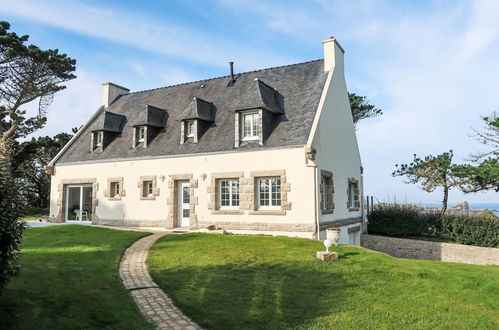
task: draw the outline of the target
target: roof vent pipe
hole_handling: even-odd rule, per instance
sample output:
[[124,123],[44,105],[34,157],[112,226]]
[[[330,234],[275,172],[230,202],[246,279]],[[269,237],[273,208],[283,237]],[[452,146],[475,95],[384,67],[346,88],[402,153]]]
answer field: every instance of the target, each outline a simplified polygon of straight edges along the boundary
[[230,61],[229,63],[230,65],[230,69],[231,83],[234,83],[235,82],[234,75],[234,62]]

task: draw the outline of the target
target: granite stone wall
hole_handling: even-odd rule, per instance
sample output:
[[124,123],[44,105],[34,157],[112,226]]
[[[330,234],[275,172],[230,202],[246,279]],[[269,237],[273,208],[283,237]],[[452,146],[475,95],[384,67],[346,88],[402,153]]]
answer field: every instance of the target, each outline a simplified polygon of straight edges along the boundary
[[409,239],[404,239],[381,236],[369,235],[362,235],[361,243],[362,247],[373,250],[385,253],[394,257],[403,258],[441,261],[463,263],[482,265],[499,265],[499,248],[490,248],[448,243],[433,242]]

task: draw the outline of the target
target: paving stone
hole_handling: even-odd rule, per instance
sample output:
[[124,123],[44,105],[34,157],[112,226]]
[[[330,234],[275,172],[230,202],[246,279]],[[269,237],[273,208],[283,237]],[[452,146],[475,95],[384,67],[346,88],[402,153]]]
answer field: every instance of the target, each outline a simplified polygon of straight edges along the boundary
[[149,322],[153,323],[157,329],[203,329],[187,317],[174,305],[172,301],[157,285],[152,279],[147,269],[146,262],[148,250],[156,240],[167,234],[165,233],[157,233],[138,240],[127,249],[121,260],[119,272],[125,287],[128,289],[139,309]]

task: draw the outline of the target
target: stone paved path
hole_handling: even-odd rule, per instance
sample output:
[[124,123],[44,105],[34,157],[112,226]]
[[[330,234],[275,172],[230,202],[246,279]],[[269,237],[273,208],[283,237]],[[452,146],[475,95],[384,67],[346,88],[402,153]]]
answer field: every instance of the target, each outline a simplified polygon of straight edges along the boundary
[[146,260],[149,249],[155,241],[167,233],[156,233],[138,240],[127,249],[121,260],[119,272],[125,286],[129,291],[137,305],[148,321],[156,325],[157,329],[187,329],[192,330],[201,328],[186,316],[174,305],[172,301],[157,285],[152,279],[147,270]]

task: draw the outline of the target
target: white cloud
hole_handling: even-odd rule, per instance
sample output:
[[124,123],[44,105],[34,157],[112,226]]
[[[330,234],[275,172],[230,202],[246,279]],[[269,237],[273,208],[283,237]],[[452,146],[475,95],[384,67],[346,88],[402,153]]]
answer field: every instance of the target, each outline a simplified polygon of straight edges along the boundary
[[[255,15],[254,25],[264,25],[291,38],[298,38],[305,41],[316,42],[328,34],[335,35],[346,49],[347,79],[352,90],[362,95],[367,95],[371,102],[383,108],[385,114],[379,119],[367,120],[360,124],[358,134],[366,175],[365,181],[366,193],[385,199],[388,194],[415,201],[440,201],[440,192],[428,194],[419,190],[416,186],[404,184],[402,178],[391,178],[395,163],[410,162],[414,153],[422,155],[435,154],[454,149],[456,162],[461,162],[469,152],[482,147],[469,137],[470,126],[480,126],[480,116],[488,113],[499,107],[499,88],[496,81],[499,74],[499,67],[496,56],[499,51],[499,3],[493,0],[483,1],[430,2],[415,4],[392,1],[315,1],[304,10],[302,5],[291,2],[272,3],[260,1],[243,2],[226,0],[218,1],[240,15],[244,13]],[[497,193],[465,195],[456,190],[451,193],[451,200],[498,201]],[[310,13],[310,6],[317,6]]]
[[104,6],[94,7],[75,1],[44,1],[25,0],[21,1],[1,1],[2,13],[10,15],[20,17],[118,43],[211,66],[226,67],[229,60],[237,59],[241,69],[248,70],[259,68],[264,62],[266,66],[282,65],[293,61],[290,57],[278,54],[271,50],[264,51],[245,45],[243,40],[231,41],[204,31],[193,30],[186,27],[155,20],[141,15],[108,8]]
[[84,124],[97,109],[101,105],[102,87],[101,85],[103,81],[97,76],[79,69],[76,73],[77,79],[67,82],[67,88],[55,94],[53,103],[50,107],[48,115],[48,119],[46,127],[36,133],[35,136],[40,136],[47,135],[52,136],[61,132],[66,132],[71,133],[71,129],[75,127],[77,128]]

